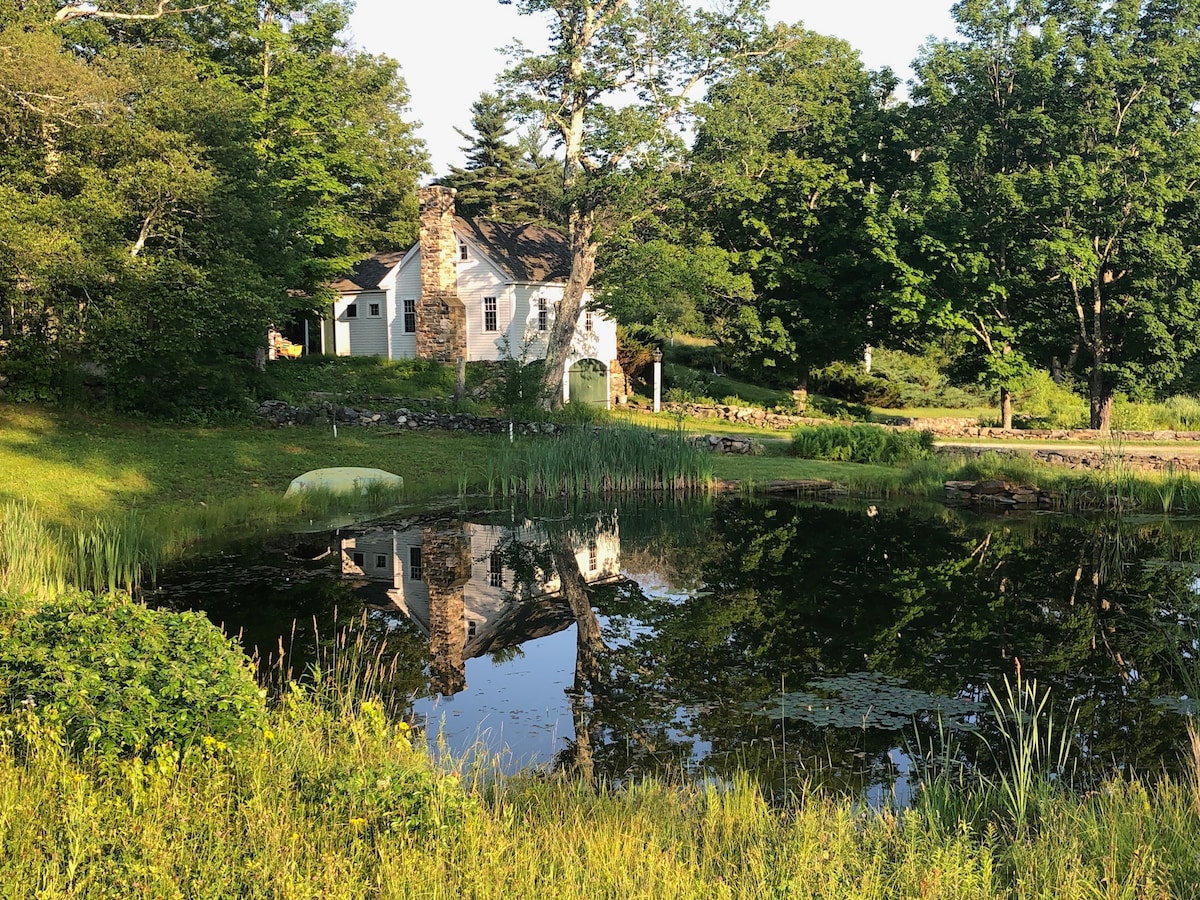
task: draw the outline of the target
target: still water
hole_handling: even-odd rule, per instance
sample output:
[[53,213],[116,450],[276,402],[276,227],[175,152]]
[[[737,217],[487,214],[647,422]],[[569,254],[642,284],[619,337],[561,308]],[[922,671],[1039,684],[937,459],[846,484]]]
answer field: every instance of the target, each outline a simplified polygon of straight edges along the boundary
[[150,602],[177,609],[202,609],[268,666],[303,674],[346,626],[388,665],[386,687],[400,712],[457,755],[474,748],[509,768],[532,764],[571,767],[615,781],[650,773],[718,773],[735,767],[754,771],[771,784],[799,776],[858,788],[891,784],[914,749],[952,737],[963,760],[986,770],[998,745],[988,692],[1017,673],[1049,686],[1060,715],[1073,718],[1078,768],[1083,777],[1177,769],[1197,678],[1199,523],[1159,519],[1071,520],[1054,516],[983,518],[940,509],[721,499],[686,503],[639,501],[596,507],[454,511],[254,542],[200,557],[164,575]]

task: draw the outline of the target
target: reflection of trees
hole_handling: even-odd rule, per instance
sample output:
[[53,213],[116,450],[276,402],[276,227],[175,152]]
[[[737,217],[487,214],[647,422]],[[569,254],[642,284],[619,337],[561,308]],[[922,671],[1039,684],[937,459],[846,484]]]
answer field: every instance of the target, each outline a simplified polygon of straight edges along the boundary
[[[598,767],[615,774],[686,760],[697,738],[710,744],[705,763],[781,766],[782,728],[742,708],[777,693],[781,680],[797,688],[818,677],[866,670],[899,677],[920,690],[978,699],[1021,659],[1027,673],[1052,686],[1058,702],[1076,701],[1087,764],[1097,767],[1172,759],[1179,721],[1151,701],[1177,689],[1175,673],[1157,663],[1171,641],[1150,626],[1187,594],[1188,572],[1146,561],[1186,553],[1158,527],[1133,527],[1110,521],[1082,525],[1053,520],[1013,531],[1002,519],[972,524],[953,518],[937,521],[903,510],[872,517],[831,507],[731,502],[719,506],[709,541],[689,554],[689,569],[700,574],[704,589],[676,603],[650,598],[632,588],[601,602],[601,611],[619,629],[623,612],[649,626],[612,651],[613,675],[609,698],[594,711],[614,743],[592,749]],[[793,761],[856,759],[866,769],[882,767],[898,736],[883,731],[822,729],[793,720],[787,730],[787,757]]]
[[171,609],[199,609],[238,640],[257,662],[261,681],[276,684],[285,677],[307,678],[316,663],[352,653],[376,667],[375,692],[383,694],[400,713],[413,697],[427,692],[424,668],[428,661],[428,643],[419,629],[405,618],[369,609],[357,587],[329,568],[336,539],[330,534],[319,548],[312,536],[277,538],[269,546],[194,560],[163,574],[158,590],[146,600],[151,603],[166,603]]

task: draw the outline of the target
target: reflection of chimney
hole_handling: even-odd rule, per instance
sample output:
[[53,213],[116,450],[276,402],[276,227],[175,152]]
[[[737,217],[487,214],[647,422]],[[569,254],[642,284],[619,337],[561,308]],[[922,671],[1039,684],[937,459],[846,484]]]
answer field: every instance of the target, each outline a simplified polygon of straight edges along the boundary
[[421,295],[416,307],[416,349],[418,357],[451,363],[466,355],[466,324],[465,307],[458,296],[456,246],[454,230],[455,207],[454,203],[455,189],[441,186],[432,186],[419,189],[419,199]]
[[445,696],[451,696],[466,688],[464,653],[466,637],[464,628],[465,608],[463,587],[471,577],[472,565],[469,537],[462,527],[448,529],[426,528],[422,530],[422,560],[423,578],[429,590],[429,621],[431,668],[430,688]]

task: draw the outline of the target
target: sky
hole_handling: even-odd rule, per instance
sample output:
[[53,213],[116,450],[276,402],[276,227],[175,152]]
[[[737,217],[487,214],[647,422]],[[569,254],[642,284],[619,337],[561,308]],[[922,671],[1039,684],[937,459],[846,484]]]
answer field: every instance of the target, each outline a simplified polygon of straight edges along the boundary
[[[508,60],[499,49],[517,39],[534,48],[544,44],[546,29],[542,19],[518,15],[514,6],[501,5],[497,0],[359,0],[350,27],[351,41],[361,49],[398,59],[411,96],[411,117],[421,123],[418,134],[426,143],[436,175],[446,174],[450,165],[463,165],[462,138],[454,128],[470,131],[470,106],[482,91],[491,89]],[[845,39],[860,52],[864,63],[870,70],[890,66],[903,81],[912,76],[909,65],[928,37],[949,38],[956,34],[949,10],[953,0],[771,0],[767,15],[768,21],[802,22],[807,29]]]

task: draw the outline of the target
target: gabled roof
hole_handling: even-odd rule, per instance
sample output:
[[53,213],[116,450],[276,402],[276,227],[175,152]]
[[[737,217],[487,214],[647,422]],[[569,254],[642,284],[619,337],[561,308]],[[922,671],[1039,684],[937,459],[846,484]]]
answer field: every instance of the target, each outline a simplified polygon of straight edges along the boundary
[[[571,259],[569,243],[561,232],[533,224],[516,225],[489,220],[455,216],[455,229],[476,244],[502,272],[516,282],[539,283],[565,281],[570,273]],[[381,290],[380,284],[410,251],[379,252],[357,263],[349,275],[335,281],[330,285],[334,290],[344,293]]]
[[565,281],[571,269],[571,255],[568,241],[560,232],[534,224],[515,225],[484,219],[471,219],[455,216],[455,228],[483,249],[489,259],[516,281],[535,283]]
[[380,290],[380,283],[406,255],[407,251],[389,251],[375,254],[357,263],[349,275],[333,282],[330,287],[340,292],[347,293],[362,291]]

